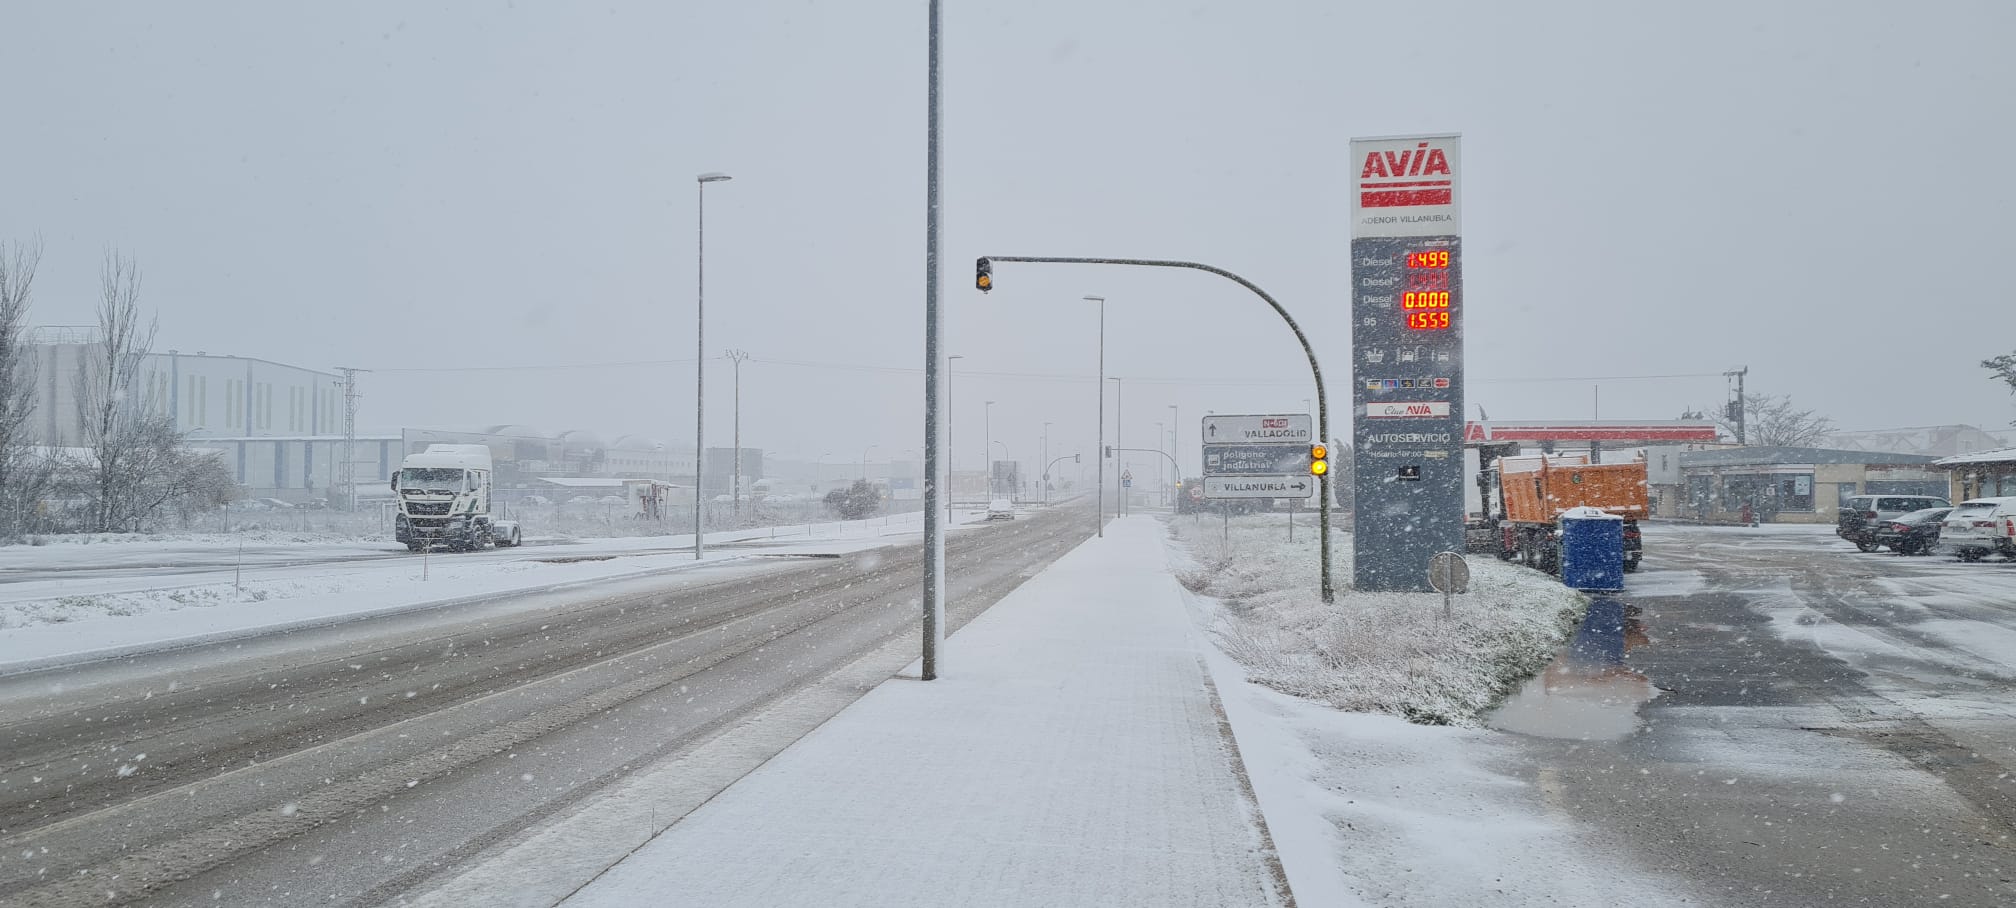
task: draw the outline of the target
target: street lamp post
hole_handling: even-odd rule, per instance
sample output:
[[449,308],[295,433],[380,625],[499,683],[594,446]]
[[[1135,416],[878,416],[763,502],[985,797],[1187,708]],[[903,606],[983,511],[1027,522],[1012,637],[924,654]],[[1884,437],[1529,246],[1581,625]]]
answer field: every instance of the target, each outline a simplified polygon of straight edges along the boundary
[[860,479],[866,481],[866,472],[865,467],[868,453],[879,446],[879,444],[872,444],[864,448],[861,460],[860,469]]
[[1104,441],[1104,324],[1104,310],[1105,298],[1101,296],[1085,295],[1083,300],[1098,302],[1098,378],[1095,389],[1098,399],[1098,445],[1095,451],[1095,478],[1098,491],[1095,510],[1096,536],[1103,538],[1104,512],[1103,487],[1105,450]]
[[732,486],[731,491],[732,511],[738,526],[742,496],[741,485],[741,452],[739,440],[739,371],[742,363],[750,355],[745,351],[738,349],[726,350],[726,357],[734,364],[734,394],[733,449],[734,453]]
[[987,481],[988,497],[991,501],[997,491],[994,474],[991,463],[991,407],[996,401],[987,400],[983,409],[983,467]]
[[952,426],[953,397],[951,388],[953,372],[951,362],[965,358],[961,355],[948,355],[944,377],[945,391],[945,404],[943,408],[943,420],[945,427],[944,451],[946,466],[945,477],[946,487],[944,491],[946,518],[948,525],[952,518],[955,465],[952,458],[953,437]]
[[1180,412],[1177,405],[1168,405],[1172,413],[1170,423],[1170,445],[1171,453],[1177,475],[1174,479],[1179,483],[1183,481],[1180,463],[1180,445],[1178,441],[1178,435],[1181,430]]
[[[1124,403],[1122,378],[1115,377],[1108,379],[1116,382],[1115,432],[1115,449],[1124,448],[1123,422],[1124,416]],[[1116,505],[1116,516],[1125,516],[1128,493],[1127,487],[1123,484],[1120,488]],[[1120,458],[1116,457],[1116,471],[1124,472]]]
[[[1012,455],[1005,441],[996,440],[991,443],[1001,445],[1003,451],[1002,462],[1012,462]],[[1015,489],[1012,487],[1008,490],[1011,498],[1018,497]]]
[[[1043,425],[1042,443],[1042,457],[1045,464],[1049,462],[1048,453],[1048,438],[1051,422],[1045,421]],[[1048,505],[1049,483],[1049,472],[1047,466],[1040,480],[1043,484],[1040,498],[1043,504]]]
[[702,558],[704,546],[703,496],[704,458],[704,243],[704,191],[707,184],[731,180],[726,173],[708,172],[696,176],[698,202],[696,207],[698,223],[696,250],[697,254],[696,323],[696,418],[694,508],[694,552],[696,561]]
[[[1166,484],[1163,475],[1162,463],[1157,461],[1158,494],[1156,498],[1159,506],[1167,503],[1164,499]],[[1157,435],[1156,446],[1158,450],[1162,447],[1164,439],[1164,424],[1158,421],[1156,424],[1157,428]]]

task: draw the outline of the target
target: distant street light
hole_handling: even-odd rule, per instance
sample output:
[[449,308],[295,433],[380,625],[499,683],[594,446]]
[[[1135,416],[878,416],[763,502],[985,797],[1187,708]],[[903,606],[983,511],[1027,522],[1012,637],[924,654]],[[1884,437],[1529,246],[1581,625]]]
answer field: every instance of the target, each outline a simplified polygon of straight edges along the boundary
[[[1114,377],[1107,380],[1116,382],[1115,435],[1115,449],[1124,448],[1124,438],[1122,429],[1124,416],[1124,398],[1122,394],[1122,378]],[[1116,516],[1125,514],[1128,489],[1123,485],[1120,490],[1116,504]],[[1121,460],[1116,456],[1116,471],[1121,470]]]
[[944,450],[946,463],[944,496],[945,500],[946,519],[949,524],[952,518],[955,467],[953,457],[952,417],[954,400],[951,389],[953,372],[951,362],[965,358],[963,355],[948,355],[944,377],[945,389],[945,404],[943,409],[945,428]]
[[878,447],[880,444],[872,444],[864,448],[861,460],[861,471],[860,478],[865,481],[866,479],[866,472],[865,468],[868,453]]
[[991,500],[997,490],[994,474],[991,463],[991,408],[996,402],[992,400],[987,400],[983,409],[983,467],[987,480],[988,496]]
[[739,372],[741,364],[750,356],[746,351],[738,349],[726,350],[726,356],[734,365],[734,395],[733,448],[734,453],[731,495],[732,499],[732,512],[739,525],[740,506],[742,498],[741,474],[742,456],[739,440]]
[[1104,308],[1105,300],[1103,296],[1085,295],[1082,299],[1098,303],[1098,377],[1095,388],[1098,399],[1098,445],[1095,451],[1095,475],[1098,493],[1095,510],[1095,520],[1096,536],[1103,538],[1104,512],[1103,487],[1105,450],[1104,434]]
[[696,347],[696,420],[694,504],[694,551],[696,560],[702,559],[704,544],[703,496],[704,460],[704,369],[705,365],[704,318],[704,190],[708,183],[731,180],[726,173],[708,172],[696,176],[698,202],[696,209],[698,224],[697,238]]

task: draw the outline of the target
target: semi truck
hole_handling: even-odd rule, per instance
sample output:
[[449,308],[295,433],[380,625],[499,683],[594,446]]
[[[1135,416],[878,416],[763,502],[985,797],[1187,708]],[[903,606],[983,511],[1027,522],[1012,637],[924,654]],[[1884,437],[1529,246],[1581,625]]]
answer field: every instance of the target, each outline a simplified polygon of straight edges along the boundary
[[1500,560],[1515,560],[1550,573],[1560,570],[1560,515],[1575,507],[1592,507],[1624,519],[1624,570],[1636,571],[1642,558],[1642,538],[1638,521],[1649,516],[1648,470],[1644,460],[1610,464],[1592,464],[1543,456],[1537,458],[1499,457],[1487,470],[1491,492],[1482,527]]
[[391,482],[398,508],[395,520],[395,539],[415,552],[434,545],[453,551],[472,551],[488,545],[513,548],[523,541],[517,521],[495,519],[491,509],[494,472],[491,453],[486,445],[430,444],[422,451],[406,455]]

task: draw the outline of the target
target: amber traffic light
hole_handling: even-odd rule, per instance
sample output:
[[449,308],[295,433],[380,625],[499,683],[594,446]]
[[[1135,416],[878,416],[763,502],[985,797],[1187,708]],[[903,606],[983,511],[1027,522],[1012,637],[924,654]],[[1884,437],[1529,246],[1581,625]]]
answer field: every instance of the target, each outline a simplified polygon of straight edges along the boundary
[[976,260],[976,288],[983,292],[990,291],[992,287],[991,268],[991,263],[988,258],[982,257]]
[[1320,444],[1311,445],[1310,454],[1311,458],[1309,466],[1310,475],[1321,476],[1328,472],[1327,455],[1327,446]]

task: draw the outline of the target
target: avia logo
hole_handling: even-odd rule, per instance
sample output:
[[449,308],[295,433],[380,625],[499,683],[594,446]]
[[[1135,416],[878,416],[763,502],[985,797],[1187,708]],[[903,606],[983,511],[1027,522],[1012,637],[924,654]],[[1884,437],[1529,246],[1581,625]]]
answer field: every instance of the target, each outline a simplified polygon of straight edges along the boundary
[[1453,174],[1445,152],[1439,148],[1431,148],[1428,142],[1421,142],[1413,149],[1368,152],[1360,176],[1360,205],[1365,208],[1430,206],[1453,204]]
[[1370,418],[1438,418],[1450,416],[1451,406],[1448,402],[1394,402],[1392,403],[1370,403],[1366,405],[1366,416]]
[[1267,418],[1261,420],[1261,428],[1287,428],[1289,421],[1285,418]]
[[1443,151],[1437,148],[1430,148],[1428,142],[1422,142],[1413,150],[1369,152],[1360,179],[1391,178],[1439,174],[1447,176],[1451,174],[1450,166]]

